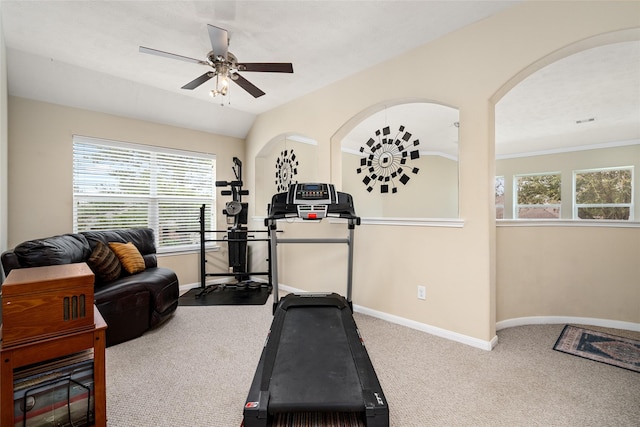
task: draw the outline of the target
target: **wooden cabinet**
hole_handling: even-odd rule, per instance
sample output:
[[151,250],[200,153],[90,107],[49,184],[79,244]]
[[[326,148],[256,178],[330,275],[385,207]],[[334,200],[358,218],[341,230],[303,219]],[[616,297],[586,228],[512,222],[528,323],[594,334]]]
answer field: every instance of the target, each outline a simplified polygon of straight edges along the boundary
[[[105,349],[106,345],[105,333],[107,326],[99,311],[92,303],[92,291],[88,302],[93,309],[86,310],[87,314],[81,321],[86,323],[86,318],[92,319],[91,325],[87,326],[83,324],[79,327],[75,326],[59,332],[46,329],[49,325],[40,330],[41,334],[36,334],[30,339],[10,340],[7,344],[3,341],[0,345],[0,427],[14,427],[14,370],[27,366],[74,354],[87,350],[93,350],[94,416],[96,427],[106,427]],[[84,268],[72,267],[70,271],[74,274],[84,274]],[[5,321],[5,296],[3,291],[3,318]],[[0,330],[3,336],[6,330],[3,325]],[[11,272],[6,282],[12,283],[10,279]],[[17,325],[25,326],[18,321]],[[25,327],[24,331],[31,330]],[[34,275],[34,281],[38,279]],[[91,277],[91,285],[94,277]],[[11,315],[20,315],[16,313]]]
[[74,264],[56,265],[12,270],[2,285],[2,306],[3,346],[9,346],[62,335],[72,332],[92,329],[94,325],[93,307],[94,293],[94,274],[84,262]]
[[0,347],[0,426],[5,427],[14,426],[13,375],[14,369],[89,349],[94,349],[94,401],[95,427],[106,427],[106,398],[105,375],[105,331],[107,326],[99,312],[94,306],[95,327],[91,330],[70,333],[65,335],[10,347]]

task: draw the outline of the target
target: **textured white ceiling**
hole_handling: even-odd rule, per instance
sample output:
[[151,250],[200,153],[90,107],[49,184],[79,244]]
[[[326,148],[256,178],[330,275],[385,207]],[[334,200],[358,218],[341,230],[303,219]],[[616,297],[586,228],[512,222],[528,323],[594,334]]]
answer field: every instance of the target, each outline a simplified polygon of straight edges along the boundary
[[601,144],[640,143],[640,41],[629,41],[589,49],[554,62],[526,78],[502,98],[496,106],[496,153],[507,155],[525,152],[542,152]]
[[[23,1],[1,0],[0,7],[7,52],[9,94],[18,96],[244,138],[256,115],[510,7],[518,1],[294,1]],[[532,76],[503,98],[497,108],[497,152],[507,154],[528,150],[533,141],[535,151],[550,149],[568,141],[575,145],[584,145],[600,132],[608,138],[640,139],[640,67],[638,63],[640,44],[633,42],[612,52],[604,48],[575,57],[573,62],[559,62]],[[211,48],[206,29],[209,23],[229,30],[231,51],[242,62],[293,62],[294,74],[266,73],[243,73],[245,77],[267,93],[257,100],[233,85],[230,98],[223,105],[209,97],[207,85],[192,91],[180,90],[183,85],[206,71],[203,66],[139,53],[139,45],[203,60]],[[595,116],[588,132],[577,132],[574,120]],[[405,114],[405,125],[412,125]]]
[[[18,1],[4,0],[0,3],[8,60],[10,94],[241,137],[246,135],[256,115],[348,76],[450,32],[508,8],[516,1],[135,1]],[[230,37],[230,50],[242,62],[293,62],[294,74],[264,73],[243,73],[245,77],[266,92],[265,96],[255,99],[236,86],[232,86],[230,101],[223,106],[209,97],[206,85],[191,92],[179,88],[207,70],[204,66],[138,53],[140,45],[203,60],[211,48],[206,27],[207,23],[227,29]]]

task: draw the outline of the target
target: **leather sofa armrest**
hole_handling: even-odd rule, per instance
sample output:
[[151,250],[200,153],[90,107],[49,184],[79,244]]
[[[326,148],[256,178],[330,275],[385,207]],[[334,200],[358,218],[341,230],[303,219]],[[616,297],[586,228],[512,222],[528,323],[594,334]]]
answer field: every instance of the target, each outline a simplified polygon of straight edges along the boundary
[[1,254],[1,258],[2,266],[5,277],[6,278],[11,270],[15,268],[20,268],[19,259],[13,251],[7,251]]
[[145,262],[145,269],[154,268],[158,266],[157,263],[157,258],[155,253],[153,254],[149,254],[143,255],[143,258]]

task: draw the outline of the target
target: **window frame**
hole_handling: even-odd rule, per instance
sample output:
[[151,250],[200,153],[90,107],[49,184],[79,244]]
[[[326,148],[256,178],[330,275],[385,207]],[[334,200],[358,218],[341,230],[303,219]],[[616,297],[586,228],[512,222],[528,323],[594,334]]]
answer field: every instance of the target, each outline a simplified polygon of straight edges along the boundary
[[[619,166],[613,167],[593,168],[576,170],[572,170],[572,219],[583,221],[583,219],[578,216],[579,208],[595,208],[618,207],[627,207],[629,210],[629,218],[626,220],[594,219],[592,221],[634,221],[634,210],[635,206],[634,201],[634,190],[635,168],[632,164],[631,166]],[[616,171],[618,170],[629,170],[631,174],[631,199],[630,203],[601,203],[593,204],[577,203],[577,176],[582,173],[593,173],[609,171]]]
[[[134,200],[143,201],[147,206],[147,223],[139,225],[152,228],[154,232],[155,244],[157,253],[172,253],[200,251],[199,224],[199,211],[194,213],[194,227],[189,227],[189,231],[198,232],[197,241],[195,232],[189,238],[193,243],[173,245],[161,244],[160,227],[161,214],[158,206],[163,203],[175,203],[180,200],[207,205],[206,216],[210,216],[206,229],[215,229],[216,219],[216,189],[215,185],[217,168],[217,159],[215,154],[198,152],[141,144],[110,140],[77,135],[73,135],[72,143],[73,161],[72,171],[73,175],[72,183],[73,203],[73,232],[84,231],[79,229],[78,219],[78,204],[84,201],[103,201],[124,202]],[[116,194],[76,193],[76,143],[117,149],[142,151],[150,154],[149,194]],[[206,196],[162,195],[157,192],[158,175],[156,172],[163,169],[156,162],[159,154],[164,156],[169,155],[202,159],[211,161],[212,169],[211,174],[210,193]],[[115,223],[104,228],[93,228],[97,230],[123,228],[124,225],[119,226]],[[207,244],[208,248],[216,245]]]

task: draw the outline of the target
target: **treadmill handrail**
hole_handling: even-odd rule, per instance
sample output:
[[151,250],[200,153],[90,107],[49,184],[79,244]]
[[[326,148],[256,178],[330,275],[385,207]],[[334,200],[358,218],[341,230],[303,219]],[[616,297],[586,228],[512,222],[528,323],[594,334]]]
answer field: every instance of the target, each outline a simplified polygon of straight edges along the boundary
[[269,231],[270,247],[270,259],[272,276],[273,304],[273,313],[275,314],[277,308],[280,300],[279,295],[278,263],[277,259],[277,246],[279,243],[284,244],[299,244],[303,243],[312,244],[347,244],[348,248],[347,279],[347,289],[346,298],[349,304],[351,311],[352,309],[353,268],[353,252],[354,234],[355,226],[360,224],[360,218],[355,216],[348,219],[348,237],[344,238],[279,238],[277,235],[277,220],[274,218],[266,218],[265,223]]

